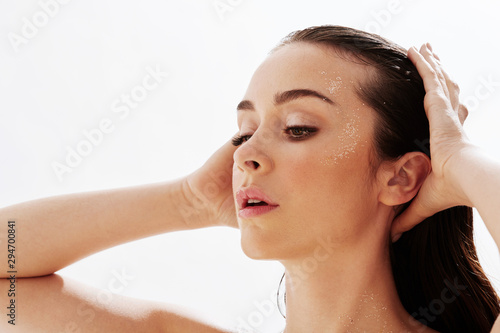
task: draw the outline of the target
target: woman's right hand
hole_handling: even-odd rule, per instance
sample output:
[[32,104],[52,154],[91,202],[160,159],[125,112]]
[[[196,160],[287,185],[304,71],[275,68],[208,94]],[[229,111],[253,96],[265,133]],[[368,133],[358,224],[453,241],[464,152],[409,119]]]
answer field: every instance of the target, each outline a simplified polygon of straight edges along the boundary
[[232,180],[233,154],[236,149],[229,140],[211,156],[203,166],[191,174],[186,177],[183,186],[186,197],[191,204],[186,207],[180,207],[184,219],[188,225],[196,221],[202,224],[202,226],[227,226],[238,228],[235,208],[232,190]]

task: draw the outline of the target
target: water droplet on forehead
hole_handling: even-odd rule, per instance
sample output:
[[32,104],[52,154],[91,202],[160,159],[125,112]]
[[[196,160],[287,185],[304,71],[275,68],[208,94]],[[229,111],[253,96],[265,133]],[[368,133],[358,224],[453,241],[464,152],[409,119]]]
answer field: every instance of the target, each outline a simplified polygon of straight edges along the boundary
[[341,84],[342,86],[342,81],[340,80],[330,80],[328,84],[328,88],[327,88],[330,93],[331,94],[335,93],[339,88],[340,90]]

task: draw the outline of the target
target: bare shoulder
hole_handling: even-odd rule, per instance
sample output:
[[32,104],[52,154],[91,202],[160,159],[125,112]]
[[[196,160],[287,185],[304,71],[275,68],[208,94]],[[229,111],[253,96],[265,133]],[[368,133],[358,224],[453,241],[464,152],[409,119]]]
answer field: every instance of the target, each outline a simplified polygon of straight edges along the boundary
[[14,326],[16,332],[27,332],[31,333],[40,332],[118,332],[122,333],[133,332],[181,332],[232,333],[198,320],[188,312],[163,303],[143,300],[117,295],[105,290],[101,290],[58,275],[54,274],[49,276],[21,279],[0,279],[0,289],[13,291],[0,293],[0,304],[11,304],[10,317],[5,320],[0,321],[0,332],[11,331]]
[[154,327],[155,331],[160,332],[166,332],[179,333],[188,332],[211,333],[234,333],[234,331],[230,331],[216,326],[213,324],[205,322],[200,319],[195,317],[190,313],[184,311],[180,311],[177,307],[173,308],[165,308],[154,310],[150,317],[149,325]]
[[209,323],[207,320],[195,315],[191,310],[176,305],[164,303],[156,303],[155,307],[148,317],[150,326],[154,326],[155,332],[166,332],[179,333],[188,332],[211,333],[234,333],[234,332],[217,326],[215,323]]

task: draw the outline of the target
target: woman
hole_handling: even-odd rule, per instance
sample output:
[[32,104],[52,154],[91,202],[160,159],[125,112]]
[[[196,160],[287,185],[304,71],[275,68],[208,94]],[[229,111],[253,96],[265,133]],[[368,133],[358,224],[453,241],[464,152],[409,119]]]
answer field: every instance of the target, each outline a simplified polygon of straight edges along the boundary
[[[499,312],[498,297],[478,264],[472,237],[471,207],[476,207],[497,243],[500,239],[500,222],[493,203],[499,200],[500,165],[482,154],[478,148],[469,143],[461,126],[468,112],[458,101],[458,88],[441,68],[440,62],[428,45],[406,51],[385,39],[349,28],[326,26],[307,29],[291,34],[276,48],[255,72],[244,98],[237,106],[239,133],[216,153],[196,172],[175,182],[38,200],[5,208],[0,211],[2,221],[15,218],[23,235],[17,246],[22,261],[17,265],[18,276],[29,277],[46,275],[92,253],[117,244],[158,233],[220,225],[239,226],[243,251],[252,259],[278,259],[286,268],[286,332],[489,332]],[[18,281],[20,289],[43,290],[44,295],[59,295],[57,303],[41,296],[35,303],[58,308],[60,318],[70,319],[83,332],[119,331],[224,332],[198,322],[165,306],[129,300],[130,307],[117,298],[105,305],[52,275],[32,281]],[[24,313],[22,324],[31,332],[39,327],[52,331],[65,329],[69,322]],[[0,271],[7,271],[6,262]]]

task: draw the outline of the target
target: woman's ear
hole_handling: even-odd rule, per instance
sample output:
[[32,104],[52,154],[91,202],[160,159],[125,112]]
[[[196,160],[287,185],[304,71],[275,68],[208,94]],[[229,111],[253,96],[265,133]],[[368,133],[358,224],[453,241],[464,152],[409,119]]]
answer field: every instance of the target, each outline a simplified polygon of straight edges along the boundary
[[395,162],[382,163],[378,171],[378,178],[380,181],[380,189],[378,201],[388,206],[397,206],[406,203],[415,197],[426,178],[431,171],[431,163],[429,157],[423,153],[419,152],[410,152],[401,157]]

